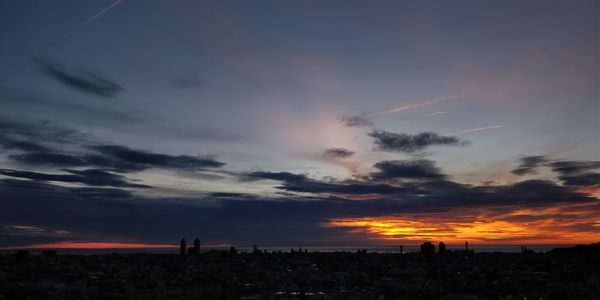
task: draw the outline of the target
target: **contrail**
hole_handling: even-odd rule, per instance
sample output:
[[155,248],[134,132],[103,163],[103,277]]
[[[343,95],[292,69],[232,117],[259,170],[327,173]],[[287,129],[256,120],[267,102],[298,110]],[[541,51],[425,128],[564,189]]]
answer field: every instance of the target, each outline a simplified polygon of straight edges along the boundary
[[102,10],[94,15],[78,24],[74,28],[59,35],[49,42],[43,47],[33,56],[28,60],[21,66],[14,71],[10,73],[4,77],[0,79],[0,84],[8,80],[16,75],[22,71],[32,62],[37,60],[42,57],[45,52],[47,51],[54,45],[61,40],[66,36],[75,32],[83,28],[101,16],[109,11],[124,0],[117,0],[112,3]]
[[473,132],[491,129],[503,127],[503,125],[496,125],[492,126],[483,127],[468,129],[449,133],[446,134],[449,135],[456,135]]
[[[344,125],[352,127],[358,125],[349,125],[348,121],[352,121],[360,119],[365,120],[366,123],[370,122],[370,118],[385,114],[395,113],[418,108],[428,106],[437,103],[452,100],[463,96],[465,94],[459,94],[461,95],[444,96],[425,101],[417,102],[410,103],[399,106],[383,111],[372,113],[364,113],[359,115],[349,116],[344,116],[335,124],[331,126],[336,127]],[[431,115],[442,114],[446,112],[437,112],[426,115]]]
[[101,16],[106,13],[113,8],[123,1],[124,0],[117,0],[111,4],[104,9],[99,12],[93,16],[84,21],[76,26],[75,29],[76,30],[83,28],[85,26]]
[[369,114],[368,116],[370,117],[384,114],[395,113],[404,111],[417,108],[423,107],[442,102],[454,99],[455,99],[461,96],[458,95],[455,95],[451,96],[447,96],[441,97],[426,101],[420,102],[416,102],[403,105],[387,110],[379,112]]
[[426,114],[425,116],[433,116],[447,113],[444,111],[440,111],[438,112],[434,112]]

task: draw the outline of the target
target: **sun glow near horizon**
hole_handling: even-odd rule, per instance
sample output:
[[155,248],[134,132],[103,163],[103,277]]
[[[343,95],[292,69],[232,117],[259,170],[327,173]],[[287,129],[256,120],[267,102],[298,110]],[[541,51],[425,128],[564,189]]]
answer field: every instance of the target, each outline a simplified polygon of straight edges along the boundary
[[[349,228],[351,233],[365,233],[374,239],[386,243],[404,241],[418,243],[424,241],[443,241],[450,244],[459,244],[467,241],[479,244],[562,244],[593,243],[600,240],[600,222],[594,211],[577,210],[577,206],[566,207],[562,210],[555,208],[543,208],[538,210],[528,209],[522,209],[496,215],[465,216],[462,220],[460,214],[468,214],[476,212],[460,212],[434,213],[426,216],[421,214],[409,215],[411,214],[368,217],[346,218],[331,219],[322,226],[329,227]],[[568,213],[569,209],[574,209],[573,213]]]

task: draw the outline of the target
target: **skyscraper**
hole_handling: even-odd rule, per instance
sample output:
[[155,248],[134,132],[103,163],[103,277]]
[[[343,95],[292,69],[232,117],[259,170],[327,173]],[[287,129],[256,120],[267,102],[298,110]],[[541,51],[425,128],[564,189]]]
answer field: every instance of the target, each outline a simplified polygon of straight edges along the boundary
[[187,253],[187,245],[185,237],[180,240],[180,254],[181,256],[185,256]]
[[424,242],[421,246],[421,252],[423,255],[424,256],[429,259],[434,255],[435,251],[435,246],[430,242]]
[[199,255],[201,253],[200,250],[200,241],[197,237],[194,241],[194,255]]
[[446,252],[446,246],[444,242],[443,241],[439,243],[439,253],[440,255],[444,255]]

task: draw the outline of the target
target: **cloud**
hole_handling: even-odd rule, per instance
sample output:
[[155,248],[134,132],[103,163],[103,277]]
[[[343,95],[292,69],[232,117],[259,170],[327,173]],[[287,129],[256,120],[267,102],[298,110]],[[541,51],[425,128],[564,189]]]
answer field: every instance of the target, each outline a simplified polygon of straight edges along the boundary
[[401,134],[394,133],[381,130],[376,130],[368,134],[375,139],[376,150],[391,152],[399,152],[411,154],[424,150],[431,146],[444,145],[459,146],[466,145],[468,142],[455,137],[443,136],[433,132],[425,132],[413,135],[403,133]]
[[322,194],[320,193],[331,194],[338,194],[342,196],[349,195],[373,195],[375,199],[379,195],[383,195],[400,194],[412,191],[406,188],[383,184],[376,184],[360,182],[324,182],[312,180],[305,180],[307,181],[285,182],[276,188],[292,192],[311,193]]
[[242,175],[242,180],[255,180],[266,179],[279,181],[292,182],[300,182],[308,180],[307,175],[299,174],[295,174],[288,172],[276,172],[258,171],[247,173]]
[[120,172],[137,171],[143,170],[149,168],[147,164],[134,163],[111,157],[101,155],[85,154],[68,154],[48,152],[32,152],[30,153],[25,153],[9,155],[8,158],[23,164],[35,166],[73,167],[87,167],[91,166],[105,168]]
[[572,186],[588,187],[591,186],[600,186],[600,173],[591,172],[600,168],[600,161],[554,161],[545,156],[528,156],[520,159],[521,163],[517,168],[511,171],[514,174],[522,176],[528,174],[537,174],[539,167],[550,167],[552,171],[558,174],[557,179],[565,185]]
[[0,235],[4,235],[9,236],[13,235],[18,236],[64,236],[69,234],[69,231],[52,228],[45,228],[40,226],[30,225],[21,225],[9,224],[7,225],[0,225]]
[[[207,206],[202,198],[173,199],[169,198],[147,198],[116,189],[63,187],[36,181],[10,180],[0,179],[0,192],[7,201],[0,201],[0,219],[7,224],[39,224],[67,230],[82,239],[96,240],[108,237],[124,240],[132,240],[172,242],[182,236],[200,236],[204,241],[219,242],[232,242],[244,245],[255,243],[261,245],[269,243],[288,244],[327,237],[341,230],[322,228],[320,222],[326,218],[319,210],[331,205],[324,202],[283,200],[279,201],[261,200],[248,195],[232,199],[219,199],[215,205]],[[0,233],[0,245],[12,245],[32,242],[30,237],[25,236],[20,239],[5,239]],[[252,230],[240,230],[243,228],[252,228]],[[31,207],[39,208],[32,211]]]
[[338,121],[338,123],[347,127],[365,127],[373,125],[373,124],[368,115],[363,113],[364,114],[357,115],[347,116],[349,115],[342,116]]
[[343,148],[329,148],[324,151],[323,155],[325,158],[336,159],[341,159],[348,158],[354,155],[355,153],[356,152]]
[[189,170],[195,170],[207,168],[218,168],[224,166],[225,163],[216,160],[211,156],[195,156],[181,155],[175,156],[131,149],[127,147],[118,145],[97,145],[93,146],[88,146],[88,148],[114,158],[117,158],[125,162],[144,165],[148,167],[154,167],[169,168]]
[[43,74],[55,80],[68,87],[84,93],[97,96],[111,98],[115,98],[118,93],[125,91],[123,87],[100,74],[94,72],[88,71],[81,72],[77,74],[70,73],[67,71],[53,64],[42,61],[37,61]]
[[514,174],[521,176],[529,174],[537,174],[538,167],[542,166],[550,160],[545,156],[528,156],[520,158],[520,165],[510,172]]
[[[407,210],[416,209],[428,210],[432,209],[475,205],[479,206],[494,205],[508,206],[513,205],[549,205],[555,202],[575,202],[596,199],[576,191],[567,186],[561,186],[551,181],[539,180],[528,180],[508,185],[486,186],[473,186],[445,180],[445,175],[441,174],[432,162],[424,160],[415,161],[402,161],[382,162],[379,166],[382,171],[373,173],[365,180],[324,181],[308,178],[307,176],[285,172],[254,172],[243,175],[256,179],[269,179],[282,182],[275,188],[290,192],[309,193],[323,196],[328,195],[348,199],[361,199],[368,195],[370,199],[376,199],[402,203],[393,205]],[[423,181],[403,182],[398,184],[376,182],[378,180],[386,180],[395,178],[430,179]]]
[[371,173],[370,176],[373,180],[382,180],[407,179],[441,179],[445,177],[435,165],[433,161],[421,159],[419,160],[398,160],[384,161],[378,162],[373,166],[380,171]]
[[[210,242],[247,243],[273,243],[284,244],[300,240],[326,244],[346,243],[373,238],[372,234],[362,235],[353,233],[354,228],[342,227],[323,227],[329,220],[349,218],[370,218],[388,215],[421,215],[425,219],[436,212],[445,214],[446,221],[455,217],[488,218],[489,214],[524,209],[536,210],[541,208],[598,203],[598,199],[582,192],[574,183],[561,185],[551,181],[529,180],[507,185],[469,185],[452,181],[436,167],[435,162],[427,160],[399,160],[381,161],[374,165],[375,171],[364,177],[349,180],[317,179],[302,173],[258,171],[238,174],[239,181],[273,180],[274,187],[281,192],[276,196],[240,193],[236,189],[211,193],[201,192],[197,196],[181,198],[160,196],[154,197],[141,196],[128,190],[132,187],[146,187],[112,171],[154,168],[174,168],[196,174],[198,169],[219,168],[225,165],[211,157],[160,154],[116,145],[90,145],[85,141],[80,153],[64,153],[56,151],[30,151],[9,155],[11,159],[37,165],[48,163],[52,166],[73,168],[96,167],[85,170],[66,169],[50,173],[22,171],[2,169],[0,183],[0,218],[4,224],[23,224],[66,230],[82,238],[104,237],[108,236],[125,240],[168,242],[182,235],[199,236]],[[564,161],[553,166],[570,176],[588,174],[594,170],[595,162]],[[471,216],[450,213],[472,208],[479,209],[487,215]],[[7,239],[0,233],[1,243],[18,243],[19,235]],[[240,230],[252,226],[252,232]],[[22,240],[30,241],[23,233]]]
[[63,170],[71,174],[49,174],[36,172],[12,170],[8,169],[0,169],[0,174],[5,176],[35,180],[60,182],[71,183],[80,183],[88,185],[97,186],[129,187],[140,188],[152,188],[146,185],[128,183],[124,176],[114,174],[101,170],[94,169],[82,170],[83,171],[67,169]]
[[246,194],[240,193],[222,192],[213,192],[215,193],[210,193],[210,197],[223,198],[235,198],[244,197],[248,195]]
[[29,123],[21,122],[12,120],[8,117],[4,116],[0,116],[4,120],[0,120],[0,144],[3,148],[20,150],[25,151],[45,151],[50,149],[39,142],[66,143],[72,143],[83,139],[83,135],[75,130],[55,125],[48,121]]
[[563,184],[573,186],[583,186],[587,187],[594,186],[600,186],[600,173],[590,171],[600,169],[600,161],[556,161],[548,164],[554,172],[558,173],[558,178]]
[[600,161],[556,161],[549,164],[553,171],[561,174],[568,175],[578,174],[596,169],[600,169]]
[[[79,167],[96,167],[114,170],[119,172],[138,171],[153,168],[169,168],[185,170],[197,170],[205,168],[219,168],[226,164],[216,160],[214,156],[197,156],[181,155],[175,156],[132,149],[119,145],[91,145],[91,141],[75,130],[52,126],[47,123],[36,125],[13,122],[0,122],[0,148],[19,150],[20,153],[9,154],[8,158],[19,163],[34,166]],[[44,141],[56,144],[66,144],[85,148],[78,153],[71,148],[68,153],[41,145],[36,141]],[[18,139],[12,137],[18,135]],[[91,150],[97,153],[89,153]]]
[[[428,217],[443,215],[434,224],[464,222],[479,223],[477,217],[489,220],[495,214],[499,220],[508,213],[522,209],[535,209],[553,207],[560,205],[587,205],[586,212],[595,209],[598,214],[600,206],[589,206],[597,203],[599,199],[574,192],[568,187],[559,186],[550,181],[526,181],[512,185],[489,187],[463,185],[447,181],[416,183],[420,188],[404,188],[387,185],[374,185],[363,182],[326,182],[309,179],[302,175],[280,172],[262,172],[253,174],[260,178],[283,180],[281,185],[284,189],[299,190],[317,193],[377,192],[383,196],[373,200],[356,201],[330,196],[312,197],[259,198],[255,195],[236,193],[217,193],[211,197],[211,205],[205,205],[206,198],[146,198],[122,189],[93,187],[84,188],[59,186],[40,181],[0,179],[0,192],[3,196],[0,206],[0,218],[6,224],[43,224],[47,227],[58,228],[91,240],[107,236],[125,241],[170,242],[182,236],[199,236],[208,242],[221,242],[241,244],[278,245],[301,241],[315,245],[337,245],[362,241],[372,241],[379,244],[378,236],[356,234],[352,228],[323,227],[329,220],[347,218],[365,218],[392,215],[414,216],[426,223]],[[16,238],[9,240],[1,238],[3,244],[19,242]],[[477,210],[478,214],[467,214],[466,210]],[[253,228],[249,232],[240,228]],[[26,236],[20,241],[30,241]]]
[[[206,241],[234,243],[271,243],[284,244],[300,240],[316,244],[341,244],[367,240],[381,241],[379,233],[357,233],[355,226],[329,226],[333,220],[375,220],[395,226],[416,224],[424,228],[434,218],[436,226],[441,226],[436,233],[451,234],[460,233],[460,228],[471,228],[484,231],[489,229],[485,220],[496,226],[502,225],[503,234],[495,234],[493,238],[515,238],[523,236],[509,230],[522,222],[539,222],[533,213],[542,210],[558,227],[568,219],[570,226],[584,226],[592,216],[600,214],[600,200],[588,194],[577,192],[578,188],[545,180],[528,180],[506,185],[467,185],[447,180],[431,160],[406,160],[402,161],[381,161],[374,166],[378,171],[360,180],[318,180],[301,173],[259,171],[239,174],[241,180],[273,180],[277,182],[276,188],[282,191],[281,196],[263,198],[253,194],[226,191],[185,198],[148,197],[137,195],[126,189],[130,185],[126,178],[101,170],[64,170],[65,174],[50,174],[9,170],[1,170],[2,175],[31,180],[0,179],[0,192],[5,200],[0,203],[0,218],[6,224],[25,224],[65,230],[73,233],[70,238],[78,236],[91,239],[97,236],[109,236],[125,240],[161,242],[170,241],[182,235],[200,236]],[[558,164],[574,174],[585,174],[592,169],[589,163],[570,162]],[[14,244],[32,238],[25,233],[14,235],[7,239],[0,233],[4,244]],[[51,184],[52,181],[82,183],[93,187],[68,187]],[[427,179],[412,181],[391,181],[396,178]],[[580,220],[573,217],[573,212],[587,215]],[[561,226],[561,236],[568,236],[569,231]],[[254,229],[250,232],[238,229],[250,226]],[[412,238],[394,233],[393,238]],[[566,206],[565,212],[554,210]],[[530,238],[544,238],[534,234]],[[391,216],[398,221],[387,220]],[[277,233],[271,230],[277,226]]]
[[584,174],[570,175],[560,175],[558,180],[561,180],[563,184],[571,186],[600,186],[600,173],[582,173]]
[[243,174],[241,180],[256,180],[265,179],[281,181],[281,185],[276,188],[291,192],[316,193],[363,194],[380,194],[397,193],[405,191],[405,189],[381,184],[374,184],[367,182],[327,182],[311,179],[303,174],[297,174],[286,172],[275,172],[259,171]]
[[48,148],[44,146],[34,142],[26,141],[14,140],[0,135],[0,146],[4,148],[5,149],[13,150],[30,151],[46,151],[49,149]]

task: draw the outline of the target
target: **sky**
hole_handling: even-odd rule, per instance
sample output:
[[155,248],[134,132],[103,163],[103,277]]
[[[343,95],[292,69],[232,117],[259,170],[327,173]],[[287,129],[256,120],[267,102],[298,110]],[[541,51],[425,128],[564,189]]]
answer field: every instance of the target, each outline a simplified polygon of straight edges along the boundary
[[176,244],[181,237],[201,239],[204,245],[336,246],[420,244],[425,241],[482,244],[570,244],[600,242],[600,5],[598,1],[294,1],[37,1],[0,1],[0,247],[108,247],[159,247]]

